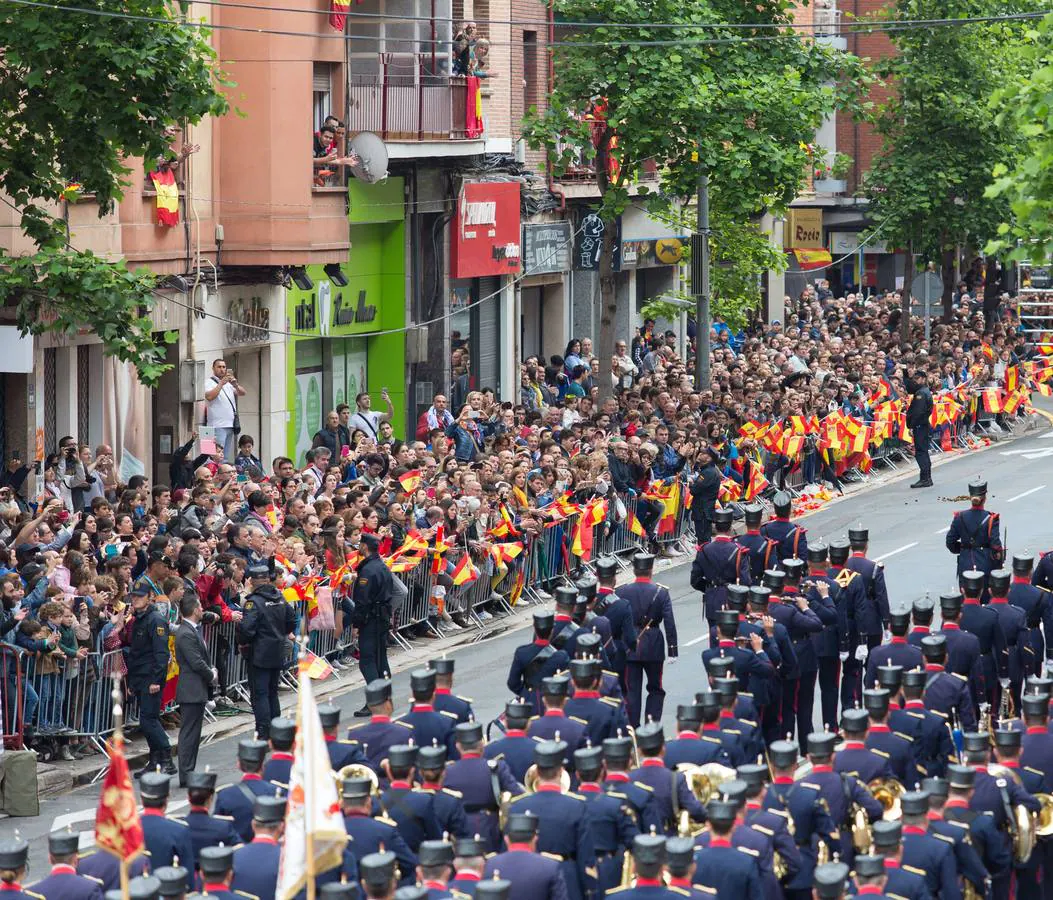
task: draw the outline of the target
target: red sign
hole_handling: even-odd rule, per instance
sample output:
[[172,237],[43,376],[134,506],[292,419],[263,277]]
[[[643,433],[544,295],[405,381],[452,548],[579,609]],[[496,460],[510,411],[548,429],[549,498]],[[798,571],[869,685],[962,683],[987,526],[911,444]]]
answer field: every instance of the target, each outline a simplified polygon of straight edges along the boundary
[[497,183],[465,183],[462,188],[453,225],[454,231],[451,247],[451,268],[453,278],[465,278],[518,273],[521,265],[520,226],[520,186],[518,182]]

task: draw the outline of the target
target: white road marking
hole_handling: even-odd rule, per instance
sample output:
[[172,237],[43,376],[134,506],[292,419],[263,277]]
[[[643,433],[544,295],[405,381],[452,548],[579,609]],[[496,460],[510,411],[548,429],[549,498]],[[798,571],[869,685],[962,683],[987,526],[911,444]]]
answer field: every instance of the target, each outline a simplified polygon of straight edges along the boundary
[[708,635],[704,634],[694,639],[693,639],[682,646],[690,647],[700,643],[707,639]]
[[1023,498],[1041,490],[1047,487],[1043,484],[1008,499],[1006,502],[1010,503]]
[[1041,450],[1033,450],[1028,448],[1008,451],[1001,451],[1001,455],[1011,456],[1015,455],[1019,455],[1026,459],[1033,460],[1053,456],[1053,447],[1049,447]]
[[918,545],[919,542],[913,542],[903,546],[875,558],[874,562],[879,562],[898,554]]
[[945,533],[950,530],[950,525],[948,525],[934,532],[934,534],[941,534]]

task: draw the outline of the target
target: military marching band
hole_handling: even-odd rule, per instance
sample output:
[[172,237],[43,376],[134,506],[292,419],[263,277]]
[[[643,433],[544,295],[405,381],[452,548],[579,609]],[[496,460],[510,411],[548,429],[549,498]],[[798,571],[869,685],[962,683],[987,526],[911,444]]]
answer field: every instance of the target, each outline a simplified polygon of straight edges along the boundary
[[[637,553],[631,582],[616,588],[617,561],[603,557],[576,583],[555,590],[554,609],[534,611],[531,639],[516,649],[506,677],[510,697],[500,718],[484,729],[469,700],[454,693],[455,660],[443,657],[410,674],[411,706],[398,717],[390,679],[375,678],[365,686],[365,715],[343,730],[338,707],[324,704],[316,711],[348,839],[331,867],[311,875],[299,896],[380,900],[596,900],[605,894],[628,900],[721,897],[762,900],[818,898],[1053,898],[1053,681],[1046,676],[1053,632],[1053,556],[1006,556],[998,514],[986,509],[986,483],[969,484],[970,507],[954,515],[945,542],[957,559],[959,591],[914,600],[908,612],[891,609],[882,565],[868,557],[868,529],[853,526],[843,541],[809,541],[805,528],[790,521],[790,498],[778,494],[768,523],[760,506],[745,507],[745,534],[734,537],[731,509],[715,510],[711,539],[699,547],[689,575],[710,634],[700,668],[678,668],[698,689],[663,725],[665,664],[680,655],[670,590],[653,579],[654,556]],[[187,773],[185,815],[167,815],[174,783],[159,767],[138,780],[144,853],[125,871],[101,848],[78,854],[78,835],[67,830],[49,835],[50,873],[25,888],[28,845],[17,838],[0,841],[0,891],[9,899],[92,900],[202,897],[275,899],[300,724],[277,716],[265,734],[237,744],[238,781],[223,787],[209,770]]]

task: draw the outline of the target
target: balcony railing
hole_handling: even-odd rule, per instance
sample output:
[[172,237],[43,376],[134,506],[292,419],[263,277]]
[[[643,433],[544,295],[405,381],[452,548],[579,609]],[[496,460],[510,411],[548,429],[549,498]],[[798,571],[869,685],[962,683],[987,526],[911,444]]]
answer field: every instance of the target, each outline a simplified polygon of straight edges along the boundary
[[349,110],[348,132],[371,131],[388,141],[461,141],[475,138],[480,135],[469,135],[467,128],[468,85],[465,77],[431,73],[431,54],[381,54],[378,75],[350,75],[348,88]]

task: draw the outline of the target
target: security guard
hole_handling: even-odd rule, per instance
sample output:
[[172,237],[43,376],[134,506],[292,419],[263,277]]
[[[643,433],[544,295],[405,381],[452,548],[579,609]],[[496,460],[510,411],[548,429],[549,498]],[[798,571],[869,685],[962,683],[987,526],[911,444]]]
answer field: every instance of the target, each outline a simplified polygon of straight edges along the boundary
[[691,820],[702,824],[706,821],[705,810],[691,790],[683,773],[678,771],[671,776],[663,759],[665,743],[663,727],[657,722],[648,722],[636,731],[637,746],[641,757],[641,765],[629,774],[632,779],[648,786],[653,790],[658,818],[661,824],[661,829],[667,835],[677,834],[682,811],[686,812]]
[[[449,764],[443,777],[446,787],[460,794],[467,819],[468,830],[484,842],[488,853],[496,851],[500,844],[499,813],[504,795],[515,796],[522,792],[521,782],[525,777],[525,768],[522,777],[516,777],[501,753],[492,758],[484,756],[485,745],[481,722],[459,723],[455,733],[460,759]],[[530,762],[533,763],[533,748],[537,745],[532,739],[528,739],[530,746]],[[524,709],[517,709],[516,714],[521,715]]]
[[555,622],[554,612],[538,610],[533,613],[534,638],[531,643],[519,646],[515,651],[507,680],[507,688],[513,694],[530,702],[535,713],[541,711],[541,703],[539,693],[542,679],[565,669],[569,663],[569,655],[550,644]]
[[908,634],[908,642],[920,649],[922,640],[932,634],[931,628],[935,605],[927,593],[924,597],[914,601],[912,605],[912,617],[913,625]]
[[864,688],[873,688],[878,678],[878,667],[896,666],[906,671],[921,667],[924,663],[920,648],[909,643],[906,637],[910,622],[910,614],[892,612],[889,617],[890,641],[882,645],[870,654],[867,662],[864,683]]
[[[96,880],[78,874],[75,867],[78,853],[79,833],[68,830],[51,832],[48,836],[48,849],[51,868],[50,874],[31,886],[31,892],[48,900],[102,900],[103,894],[101,884]],[[0,886],[0,891],[7,892]]]
[[[618,595],[629,602],[638,636],[636,650],[628,652],[626,676],[626,699],[630,723],[634,727],[638,727],[642,716],[657,721],[661,720],[665,694],[662,684],[663,670],[668,644],[668,655],[671,660],[678,656],[677,631],[668,588],[651,580],[655,557],[648,553],[636,553],[633,558],[634,582],[617,589]],[[647,683],[646,703],[641,703],[645,676]]]
[[987,482],[976,478],[968,484],[968,491],[971,504],[969,509],[955,512],[949,529],[946,535],[946,547],[953,554],[957,555],[957,573],[959,577],[966,571],[981,571],[985,577],[992,570],[1000,567],[1004,559],[1004,550],[1001,543],[999,514],[990,512],[985,509],[987,493]]
[[625,736],[616,736],[605,741],[603,745],[605,768],[603,787],[605,792],[614,794],[627,802],[636,816],[641,832],[656,831],[662,827],[660,816],[653,789],[648,785],[639,782],[630,777],[631,761],[634,749],[632,738]]
[[770,842],[774,853],[781,862],[783,871],[779,881],[788,885],[796,878],[802,867],[802,858],[794,838],[794,829],[786,817],[764,807],[771,772],[766,764],[751,763],[737,767],[737,778],[745,784],[745,808],[742,819],[743,825],[758,832]]
[[420,790],[433,795],[435,813],[441,832],[454,837],[466,837],[471,835],[472,831],[469,827],[463,804],[463,795],[459,792],[443,785],[447,757],[445,747],[436,744],[428,747],[421,747],[418,751],[418,769],[421,781]]
[[698,548],[690,573],[690,585],[703,594],[704,616],[709,625],[711,637],[716,628],[716,613],[724,608],[727,596],[726,586],[733,583],[749,586],[752,582],[751,577],[748,551],[730,538],[734,519],[732,509],[716,509],[713,520],[716,533],[712,539]]
[[868,712],[863,709],[849,709],[843,711],[841,717],[841,728],[845,741],[835,753],[833,766],[835,772],[851,775],[867,785],[876,778],[887,778],[892,776],[890,761],[887,755],[866,746],[869,721]]
[[[505,730],[503,738],[487,743],[483,752],[486,759],[503,761],[517,782],[522,783],[529,768],[533,763],[533,749],[536,743],[526,735],[526,728],[532,716],[533,705],[518,700],[512,700],[505,703]],[[462,759],[465,750],[462,746]]]
[[319,717],[331,765],[334,771],[338,772],[348,765],[355,764],[366,764],[367,760],[360,744],[352,740],[342,740],[338,738],[339,726],[341,713],[339,708],[330,702],[318,706]]
[[[237,627],[237,642],[251,647],[252,708],[255,716],[257,736],[264,741],[268,740],[270,722],[281,715],[278,687],[281,674],[286,666],[287,639],[296,631],[296,616],[294,610],[274,584],[275,571],[272,557],[269,561],[253,562],[245,569],[251,591],[243,603],[243,617]],[[248,811],[251,817],[251,806]]]
[[1025,613],[1019,608],[1011,604],[1008,599],[1012,576],[1010,570],[998,569],[991,572],[988,577],[990,600],[989,608],[995,612],[1005,641],[1005,672],[999,667],[999,690],[994,699],[994,709],[1001,709],[1001,693],[1008,688],[1011,692],[1014,709],[1019,710],[1025,670],[1030,667],[1029,659],[1033,651]]
[[487,852],[485,843],[478,837],[458,838],[454,843],[454,876],[447,886],[452,890],[471,897],[475,897],[476,889],[482,878],[485,867],[485,859]]
[[893,777],[905,786],[912,786],[916,784],[918,776],[915,766],[915,755],[912,738],[907,734],[894,732],[889,724],[890,704],[890,691],[882,688],[864,691],[864,705],[869,717],[869,722],[866,747],[887,756]]
[[248,842],[253,838],[252,819],[256,796],[276,796],[278,789],[277,785],[262,779],[261,772],[266,755],[268,746],[265,741],[253,739],[244,739],[239,742],[237,752],[238,765],[243,774],[242,779],[237,783],[221,788],[218,792],[214,808],[215,815],[232,816],[235,829],[243,841]]
[[961,877],[970,883],[978,896],[985,896],[987,892],[987,872],[979,855],[971,840],[968,824],[944,819],[945,805],[948,801],[950,791],[949,782],[944,778],[925,778],[920,789],[926,793],[928,801],[928,829],[931,834],[950,841],[953,848],[956,869]]
[[20,838],[0,840],[0,871],[13,873],[14,878],[10,880],[6,878],[0,884],[0,890],[5,894],[5,900],[42,900],[40,895],[22,888],[19,879],[25,875],[28,867],[28,860],[29,844]]
[[620,882],[625,853],[629,851],[634,839],[640,832],[635,812],[625,799],[614,793],[604,792],[602,787],[603,769],[603,751],[601,746],[591,746],[575,751],[574,764],[578,779],[578,793],[586,800],[586,818],[592,834],[597,862],[597,880],[601,893],[617,887]]
[[1012,562],[1012,581],[1008,596],[1009,603],[1024,611],[1027,625],[1030,631],[1031,656],[1025,659],[1027,676],[1039,675],[1046,657],[1045,644],[1043,637],[1043,627],[1047,634],[1053,634],[1053,598],[1048,589],[1044,589],[1032,583],[1034,558],[1031,554],[1014,554]]
[[632,885],[616,888],[610,894],[622,900],[682,900],[686,892],[682,889],[666,886],[663,881],[663,867],[666,861],[666,841],[659,836],[650,834],[636,835],[632,843],[632,867],[636,876]]
[[[527,728],[527,736],[537,741],[559,740],[567,744],[569,755],[585,744],[588,733],[588,724],[585,720],[573,718],[566,715],[563,708],[567,700],[569,689],[569,678],[565,675],[557,675],[542,679],[541,695],[544,708],[543,716],[533,717]],[[572,770],[572,756],[563,761]]]
[[929,890],[926,870],[912,865],[903,865],[903,827],[900,821],[881,820],[873,824],[871,828],[873,846],[870,853],[882,857],[886,872],[886,879],[885,891],[888,896],[923,899],[932,896]]
[[846,567],[850,554],[850,544],[844,540],[834,540],[829,543],[830,566],[827,575],[835,580],[839,588],[838,603],[839,617],[846,632],[840,639],[839,659],[842,664],[842,672],[840,692],[842,710],[856,705],[861,700],[862,678],[868,649],[864,638],[860,637],[859,622],[868,618],[868,607],[870,603],[864,578],[852,568]]
[[223,844],[230,847],[241,843],[241,838],[235,828],[233,819],[229,816],[214,816],[210,814],[210,808],[216,791],[217,774],[206,770],[187,772],[187,796],[190,806],[189,812],[175,819],[184,822],[189,828],[194,853],[193,857],[180,860],[186,865],[196,867],[200,852],[203,848]]
[[950,723],[946,717],[926,708],[923,698],[929,675],[924,669],[913,669],[902,672],[900,683],[902,702],[901,709],[890,709],[889,723],[893,730],[911,736],[919,776],[941,777],[945,775],[948,762],[956,751],[953,741]]
[[370,712],[370,721],[353,724],[348,731],[348,738],[359,744],[365,752],[368,763],[374,770],[378,770],[381,762],[385,759],[391,746],[407,743],[413,736],[413,726],[407,722],[393,719],[392,685],[389,677],[368,682],[365,689],[365,708]]
[[869,531],[861,526],[848,529],[848,537],[852,552],[846,564],[846,568],[859,573],[863,580],[867,602],[863,609],[856,619],[856,625],[862,642],[870,650],[882,643],[883,633],[887,629],[890,611],[885,581],[883,564],[866,558],[869,540]]
[[697,850],[695,856],[694,884],[716,892],[717,897],[740,897],[749,900],[763,900],[764,896],[758,864],[755,858],[732,846],[731,839],[737,816],[737,804],[729,800],[713,799],[707,805],[703,813],[709,820],[710,836],[708,845]]
[[396,822],[386,816],[371,817],[372,784],[369,778],[352,777],[344,780],[341,789],[341,804],[345,828],[350,838],[346,850],[354,856],[361,874],[365,877],[367,869],[366,858],[382,850],[392,852],[392,867],[397,861],[400,871],[399,881],[404,884],[414,884],[418,857],[409,847],[403,837]]
[[[817,677],[820,689],[821,722],[826,723],[837,722],[842,652],[846,658],[849,652],[847,612],[842,608],[841,590],[837,582],[827,571],[828,547],[822,542],[809,545],[807,573],[800,584],[810,603],[825,624],[823,630],[812,637],[818,668]],[[802,702],[797,707],[802,711],[807,710],[809,718],[806,724],[811,725],[811,706]],[[798,732],[810,733],[812,727],[802,728],[799,720]],[[825,593],[821,593],[820,585],[826,585]]]
[[293,719],[278,717],[271,721],[269,732],[269,740],[271,752],[264,766],[262,773],[263,778],[282,787],[288,787],[291,771],[296,733],[296,723]]
[[[392,617],[393,575],[379,554],[380,537],[375,534],[363,532],[360,544],[363,559],[358,568],[352,595],[354,623],[358,629],[358,635],[360,657],[359,664],[363,677],[367,683],[386,676],[390,671],[387,658],[387,639]],[[359,711],[364,719],[365,709]]]
[[990,694],[993,683],[988,681],[982,658],[980,639],[975,635],[963,630],[960,623],[963,600],[962,595],[955,593],[940,595],[940,605],[943,622],[941,632],[946,639],[947,649],[947,669],[968,679],[972,698],[977,708],[990,703]]
[[432,703],[436,686],[436,673],[428,668],[411,671],[410,684],[413,702],[409,711],[400,717],[401,721],[411,726],[413,730],[413,741],[419,746],[430,745],[435,741],[445,746],[451,759],[457,759],[457,752],[454,740],[454,729],[457,723],[457,718],[455,714],[438,712]]
[[421,894],[421,900],[448,900],[455,895],[449,890],[448,883],[452,875],[454,858],[454,846],[447,840],[423,841],[418,856],[418,883],[426,892]]
[[453,694],[453,687],[455,664],[455,660],[444,656],[438,659],[431,660],[428,665],[436,674],[436,688],[434,694],[433,705],[438,712],[448,712],[454,714],[458,723],[468,722],[474,718],[471,699]]
[[962,728],[966,730],[975,729],[977,720],[974,705],[967,677],[947,671],[945,666],[947,659],[947,642],[945,633],[923,638],[921,648],[925,661],[926,683],[923,695],[924,704],[926,708],[941,715],[946,721],[951,722],[956,715]]
[[747,551],[752,581],[758,583],[765,570],[771,568],[773,561],[781,558],[778,554],[778,542],[770,539],[761,534],[760,529],[763,518],[764,510],[760,504],[749,504],[744,509],[746,533],[735,538],[735,541]]
[[597,596],[594,611],[608,620],[611,629],[612,649],[610,655],[612,667],[618,674],[624,690],[627,653],[636,647],[637,633],[630,604],[615,593],[615,582],[618,571],[618,563],[615,557],[607,556],[596,560],[596,576],[598,580]]
[[589,741],[598,748],[603,741],[612,736],[620,729],[625,729],[628,723],[621,703],[611,698],[601,696],[599,689],[601,670],[599,661],[595,659],[575,659],[570,662],[570,673],[574,689],[573,694],[562,707],[564,712],[571,720],[586,722],[586,734]]
[[928,814],[929,809],[928,796],[924,791],[908,791],[901,796],[902,821],[902,865],[916,868],[925,872],[926,883],[931,894],[942,898],[959,896],[957,863],[952,842],[930,832]]
[[808,544],[806,534],[806,529],[789,521],[792,510],[792,497],[786,492],[779,491],[772,500],[774,517],[759,528],[760,536],[777,543],[775,560],[795,558],[803,561],[807,559]]
[[400,832],[411,849],[416,853],[422,841],[439,839],[442,833],[436,816],[434,798],[430,793],[415,790],[413,784],[413,774],[416,767],[418,747],[410,744],[392,746],[383,768],[389,780],[389,786],[380,796],[381,807],[390,818],[397,823]]
[[487,859],[483,878],[479,885],[499,874],[510,882],[512,886],[508,900],[568,900],[570,894],[563,872],[564,864],[560,855],[538,852],[539,814],[528,812],[509,814],[505,828],[506,850],[491,856]]
[[720,706],[718,694],[707,692],[704,696],[710,699],[708,703],[713,732],[709,734],[701,734],[704,719],[703,708],[701,704],[678,705],[676,712],[677,738],[667,742],[663,758],[667,768],[676,769],[681,764],[702,765],[712,762],[727,766],[732,764],[732,753],[736,763],[742,760],[741,751],[733,736],[727,735],[722,741],[717,724]]
[[145,766],[135,773],[136,777],[155,770],[158,765],[165,774],[175,775],[177,771],[172,759],[170,742],[160,719],[162,694],[167,680],[169,660],[169,623],[154,606],[152,594],[146,589],[133,592],[129,597],[134,617],[124,630],[125,657],[127,668],[127,684],[139,702],[140,727],[149,747],[149,756]]
[[233,879],[230,888],[235,891],[246,891],[257,896],[262,900],[274,900],[278,877],[281,854],[280,844],[286,811],[286,799],[276,797],[257,797],[254,805],[253,826],[255,835],[252,841],[235,849],[233,859]]
[[[185,822],[172,819],[165,816],[170,790],[170,777],[157,772],[144,774],[140,781],[140,796],[143,807],[141,818],[145,847],[150,856],[151,868],[173,865],[174,858],[187,863],[195,858],[190,830]],[[188,876],[187,889],[193,890],[192,871]]]
[[596,882],[596,857],[584,800],[580,794],[563,793],[560,782],[568,747],[564,741],[542,741],[535,749],[535,761],[538,777],[535,793],[518,795],[508,805],[508,815],[530,812],[538,817],[538,850],[560,856],[562,860],[562,868],[570,900],[584,900],[592,895]]

